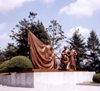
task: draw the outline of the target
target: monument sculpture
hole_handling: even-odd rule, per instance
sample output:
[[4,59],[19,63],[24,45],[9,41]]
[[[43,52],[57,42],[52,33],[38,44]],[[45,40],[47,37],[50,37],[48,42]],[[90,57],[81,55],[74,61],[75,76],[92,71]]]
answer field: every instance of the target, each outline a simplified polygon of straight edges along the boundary
[[77,53],[73,48],[73,46],[70,46],[70,56],[71,68],[76,71],[76,64],[75,57],[77,54]]
[[56,58],[55,57],[55,53],[54,53],[52,48],[49,44],[49,40],[46,41],[46,44],[48,45],[43,44],[30,30],[26,28],[26,29],[28,32],[28,43],[30,47],[30,51],[32,62],[35,68],[38,69],[56,69],[57,67]]
[[61,60],[60,67],[65,70],[69,70],[70,63],[69,58],[69,53],[71,53],[67,50],[67,46],[64,46],[64,49],[61,54],[62,56]]
[[67,46],[64,46],[64,50],[63,50],[61,55],[62,55],[60,66],[63,70],[67,70],[68,71],[72,70],[76,70],[76,66],[75,57],[77,54],[77,53],[73,48],[73,46],[70,46],[70,50],[71,51],[67,50]]

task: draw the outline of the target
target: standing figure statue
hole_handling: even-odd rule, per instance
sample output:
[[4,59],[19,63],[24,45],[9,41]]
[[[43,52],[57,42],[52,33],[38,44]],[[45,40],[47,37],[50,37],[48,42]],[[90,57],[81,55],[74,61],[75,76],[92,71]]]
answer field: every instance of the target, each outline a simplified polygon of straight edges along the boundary
[[44,43],[43,48],[43,53],[45,50],[46,54],[45,57],[48,58],[52,59],[54,62],[54,68],[57,68],[57,64],[55,54],[53,51],[52,47],[49,43],[49,40],[47,40],[46,42],[46,46]]
[[75,57],[77,54],[77,53],[73,48],[73,46],[70,46],[70,61],[71,63],[70,68],[76,71],[76,64]]
[[60,67],[65,70],[69,70],[70,68],[69,53],[71,53],[67,50],[67,46],[64,46],[64,49],[61,54],[62,56],[61,60]]

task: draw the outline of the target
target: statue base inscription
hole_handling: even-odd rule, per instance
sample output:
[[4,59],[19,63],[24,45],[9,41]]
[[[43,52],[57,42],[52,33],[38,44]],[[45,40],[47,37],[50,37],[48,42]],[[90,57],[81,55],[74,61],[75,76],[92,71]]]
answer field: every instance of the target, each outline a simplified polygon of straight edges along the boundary
[[3,85],[18,87],[28,87],[33,88],[46,87],[50,86],[50,87],[54,86],[67,85],[76,85],[74,84],[85,82],[92,81],[92,78],[95,73],[96,72],[80,71],[57,71],[53,70],[53,69],[47,72],[44,71],[46,70],[42,70],[42,69],[40,70],[34,70],[34,72],[30,71],[32,72],[19,73],[8,75],[0,75],[0,84]]

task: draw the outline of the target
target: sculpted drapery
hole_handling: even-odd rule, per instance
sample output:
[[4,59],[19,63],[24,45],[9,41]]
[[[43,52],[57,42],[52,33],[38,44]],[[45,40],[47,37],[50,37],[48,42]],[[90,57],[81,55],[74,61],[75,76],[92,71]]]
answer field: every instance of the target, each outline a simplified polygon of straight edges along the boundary
[[30,47],[30,51],[31,57],[33,64],[36,69],[49,69],[56,68],[56,60],[55,55],[53,51],[51,46],[50,45],[46,45],[41,42],[31,31],[26,28],[26,29],[28,32],[28,43]]

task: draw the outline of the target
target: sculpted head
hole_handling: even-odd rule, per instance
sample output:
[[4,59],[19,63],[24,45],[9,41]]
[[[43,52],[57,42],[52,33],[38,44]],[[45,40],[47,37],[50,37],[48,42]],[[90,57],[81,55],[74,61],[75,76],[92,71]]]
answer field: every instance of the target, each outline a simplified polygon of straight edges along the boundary
[[71,44],[70,49],[73,49],[73,46]]
[[64,46],[65,51],[67,48],[67,46]]
[[49,45],[49,40],[48,41],[47,39],[46,44]]

